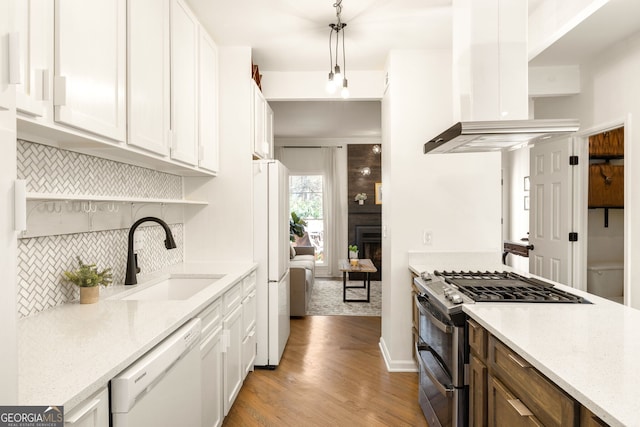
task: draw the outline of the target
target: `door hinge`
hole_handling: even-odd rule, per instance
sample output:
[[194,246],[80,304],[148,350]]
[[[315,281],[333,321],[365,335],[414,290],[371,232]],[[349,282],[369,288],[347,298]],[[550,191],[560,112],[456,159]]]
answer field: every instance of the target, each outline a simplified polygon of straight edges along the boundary
[[573,155],[569,157],[569,164],[573,166],[578,165],[579,163],[579,157],[575,155]]
[[570,232],[569,235],[569,240],[570,242],[574,242],[578,241],[578,233],[576,232]]

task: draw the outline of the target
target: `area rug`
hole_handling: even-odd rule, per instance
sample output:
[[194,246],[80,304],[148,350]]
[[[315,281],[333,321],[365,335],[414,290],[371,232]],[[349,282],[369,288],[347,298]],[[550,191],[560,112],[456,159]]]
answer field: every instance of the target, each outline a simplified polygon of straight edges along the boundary
[[[334,315],[357,316],[381,316],[381,281],[371,281],[371,286],[370,303],[358,302],[343,302],[343,288],[342,280],[338,280],[320,279],[316,278],[312,292],[311,298],[306,315]],[[366,299],[366,289],[347,289],[347,299]],[[358,286],[362,285],[362,281],[348,281],[347,286]]]

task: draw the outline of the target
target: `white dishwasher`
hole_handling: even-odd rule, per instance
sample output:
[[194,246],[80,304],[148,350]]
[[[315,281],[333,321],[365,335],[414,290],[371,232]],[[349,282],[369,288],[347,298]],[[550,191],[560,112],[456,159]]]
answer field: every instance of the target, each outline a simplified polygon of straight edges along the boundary
[[199,342],[201,327],[201,319],[193,319],[187,323],[111,380],[111,410],[113,427],[132,427],[161,426],[172,427],[179,426],[192,427],[201,426],[201,378]]

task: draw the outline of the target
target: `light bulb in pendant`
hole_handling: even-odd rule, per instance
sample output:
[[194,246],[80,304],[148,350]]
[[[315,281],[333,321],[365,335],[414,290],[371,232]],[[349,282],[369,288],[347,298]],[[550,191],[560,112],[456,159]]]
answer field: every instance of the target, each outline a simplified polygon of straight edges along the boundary
[[343,85],[341,91],[341,96],[344,100],[345,99],[349,98],[350,95],[349,92],[347,79],[343,79]]
[[340,67],[339,65],[336,65],[334,69],[334,82],[336,82],[336,86],[337,86],[340,84],[338,83],[343,81],[343,78]]
[[326,89],[327,93],[331,94],[335,93],[336,89],[336,87],[334,73],[330,71],[329,76],[326,85]]

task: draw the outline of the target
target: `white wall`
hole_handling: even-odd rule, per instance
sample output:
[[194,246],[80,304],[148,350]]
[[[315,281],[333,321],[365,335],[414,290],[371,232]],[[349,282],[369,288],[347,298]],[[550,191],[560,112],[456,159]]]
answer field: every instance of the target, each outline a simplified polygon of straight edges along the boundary
[[[390,370],[413,370],[411,324],[411,281],[408,266],[408,251],[494,251],[498,253],[501,249],[501,226],[500,153],[423,155],[422,148],[426,141],[452,124],[452,76],[451,51],[393,50],[388,57],[389,89],[383,100],[382,126],[383,140],[382,146],[383,194],[382,217],[383,230],[382,348]],[[423,244],[423,230],[432,232],[432,243],[429,247]]]
[[219,52],[219,74],[220,172],[216,178],[184,177],[185,197],[210,201],[207,207],[188,207],[185,217],[185,259],[192,261],[253,261],[252,181],[251,120],[251,83],[249,70],[251,70],[251,49],[247,47],[220,47]]
[[0,271],[2,275],[0,281],[0,341],[2,348],[0,352],[0,405],[11,405],[17,403],[18,387],[17,327],[17,299],[16,282],[17,236],[14,230],[14,181],[16,177],[16,130],[15,89],[12,85],[8,85],[8,69],[4,58],[7,58],[9,19],[9,2],[1,1],[0,6],[0,91],[0,195],[2,202],[0,206]]
[[602,51],[581,67],[582,88],[581,94],[564,99],[547,99],[536,101],[536,116],[550,117],[557,113],[566,117],[576,117],[580,119],[582,131],[615,124],[625,124],[625,207],[624,214],[627,222],[625,228],[626,246],[625,251],[626,279],[631,306],[640,309],[640,267],[637,262],[640,252],[640,194],[637,187],[640,180],[640,149],[635,149],[640,143],[640,132],[633,123],[633,119],[640,117],[640,81],[637,74],[640,69],[640,32],[632,37]]
[[[262,87],[264,96],[268,100],[293,100],[297,99],[318,100],[341,99],[339,92],[332,95],[328,94],[325,89],[328,76],[328,72],[319,71],[301,72],[264,71],[261,76]],[[384,73],[380,71],[350,71],[348,76],[350,96],[350,100],[375,99],[381,99],[384,88]]]

